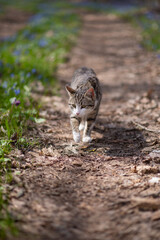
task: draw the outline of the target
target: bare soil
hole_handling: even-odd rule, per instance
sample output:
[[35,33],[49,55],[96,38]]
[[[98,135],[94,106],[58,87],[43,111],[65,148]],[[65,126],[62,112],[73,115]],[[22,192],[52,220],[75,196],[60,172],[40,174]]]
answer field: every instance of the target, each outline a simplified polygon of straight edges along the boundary
[[[46,96],[41,93],[34,93],[43,103],[40,115],[46,118],[46,122],[42,123],[37,126],[31,126],[28,130],[30,135],[39,138],[42,147],[37,147],[27,152],[17,150],[14,154],[13,168],[19,166],[20,175],[14,175],[14,184],[10,196],[11,200],[10,209],[20,231],[19,237],[12,237],[8,239],[31,240],[116,240],[158,240],[160,229],[160,170],[159,166],[160,160],[159,135],[158,131],[160,120],[159,112],[160,108],[159,97],[159,76],[160,72],[159,65],[160,61],[154,53],[147,52],[140,47],[140,33],[129,24],[114,15],[93,14],[84,12],[81,16],[83,23],[76,46],[72,50],[68,58],[68,62],[60,66],[57,73],[61,86],[61,96]],[[70,81],[74,71],[81,66],[92,67],[100,80],[103,91],[103,98],[97,123],[92,135],[94,141],[89,145],[73,144],[69,118],[69,110],[67,104],[68,97],[63,86]]]

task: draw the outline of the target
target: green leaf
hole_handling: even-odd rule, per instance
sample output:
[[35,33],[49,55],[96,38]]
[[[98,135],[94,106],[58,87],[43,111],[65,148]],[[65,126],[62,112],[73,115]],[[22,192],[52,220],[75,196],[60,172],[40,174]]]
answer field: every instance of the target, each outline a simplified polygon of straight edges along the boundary
[[10,162],[12,160],[8,158],[2,158],[1,157],[0,162]]
[[42,123],[46,121],[44,118],[38,118],[32,117],[32,120],[37,123]]

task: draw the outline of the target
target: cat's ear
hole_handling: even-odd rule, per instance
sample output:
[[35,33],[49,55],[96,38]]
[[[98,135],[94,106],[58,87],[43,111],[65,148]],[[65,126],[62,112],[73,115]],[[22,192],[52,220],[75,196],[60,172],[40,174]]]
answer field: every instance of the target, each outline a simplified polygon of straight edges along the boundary
[[95,93],[93,88],[91,88],[87,90],[85,94],[85,96],[86,96],[93,99],[95,98]]
[[67,85],[66,84],[66,89],[69,95],[71,95],[75,94],[76,91]]

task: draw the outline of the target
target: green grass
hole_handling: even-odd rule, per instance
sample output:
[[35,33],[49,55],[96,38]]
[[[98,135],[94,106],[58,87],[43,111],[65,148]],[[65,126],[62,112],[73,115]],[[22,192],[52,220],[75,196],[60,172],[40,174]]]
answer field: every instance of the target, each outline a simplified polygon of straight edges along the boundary
[[[10,172],[10,160],[8,155],[13,147],[21,149],[29,146],[35,144],[36,141],[29,141],[24,134],[24,132],[27,127],[28,120],[33,121],[38,124],[44,121],[45,119],[39,118],[39,104],[35,102],[32,97],[32,88],[35,82],[39,82],[45,86],[45,89],[54,89],[49,92],[52,93],[57,93],[57,83],[55,77],[55,73],[58,65],[64,61],[67,53],[75,41],[79,26],[79,20],[76,14],[73,13],[71,5],[64,2],[58,3],[50,1],[43,3],[40,0],[34,1],[29,0],[21,1],[14,0],[14,6],[24,10],[30,11],[34,13],[32,18],[25,28],[13,36],[0,41],[0,94],[2,101],[0,101],[0,177],[1,186],[0,191],[0,239],[5,237],[6,229],[10,229],[14,234],[15,230],[13,226],[13,222],[7,209],[7,196],[5,190],[4,192],[3,184],[9,182],[5,176]],[[5,13],[8,6],[13,6],[13,1],[4,1],[0,0],[0,5]]]

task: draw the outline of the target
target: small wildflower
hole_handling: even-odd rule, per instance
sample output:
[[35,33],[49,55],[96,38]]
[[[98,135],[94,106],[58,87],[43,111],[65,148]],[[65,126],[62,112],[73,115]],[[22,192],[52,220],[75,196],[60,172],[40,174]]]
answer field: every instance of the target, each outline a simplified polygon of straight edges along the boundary
[[14,73],[11,73],[10,76],[12,78],[15,76]]
[[21,79],[20,81],[21,83],[25,83],[25,79]]
[[14,56],[19,56],[21,53],[21,51],[19,50],[15,50],[13,53]]
[[26,76],[28,79],[31,75],[31,73],[29,71]]
[[38,75],[38,79],[41,80],[42,79],[42,75]]
[[20,93],[20,89],[15,89],[14,91],[16,95],[19,95]]
[[14,99],[16,100],[12,103],[17,106],[20,104],[20,100],[18,100]]
[[40,39],[38,43],[38,44],[40,47],[44,47],[48,45],[48,41],[44,39]]
[[4,83],[2,85],[3,88],[7,88],[8,86],[8,85],[7,81],[4,81]]
[[32,69],[32,73],[35,74],[37,72],[36,69]]
[[17,84],[18,83],[14,83],[12,87],[10,88],[13,90],[14,90]]

